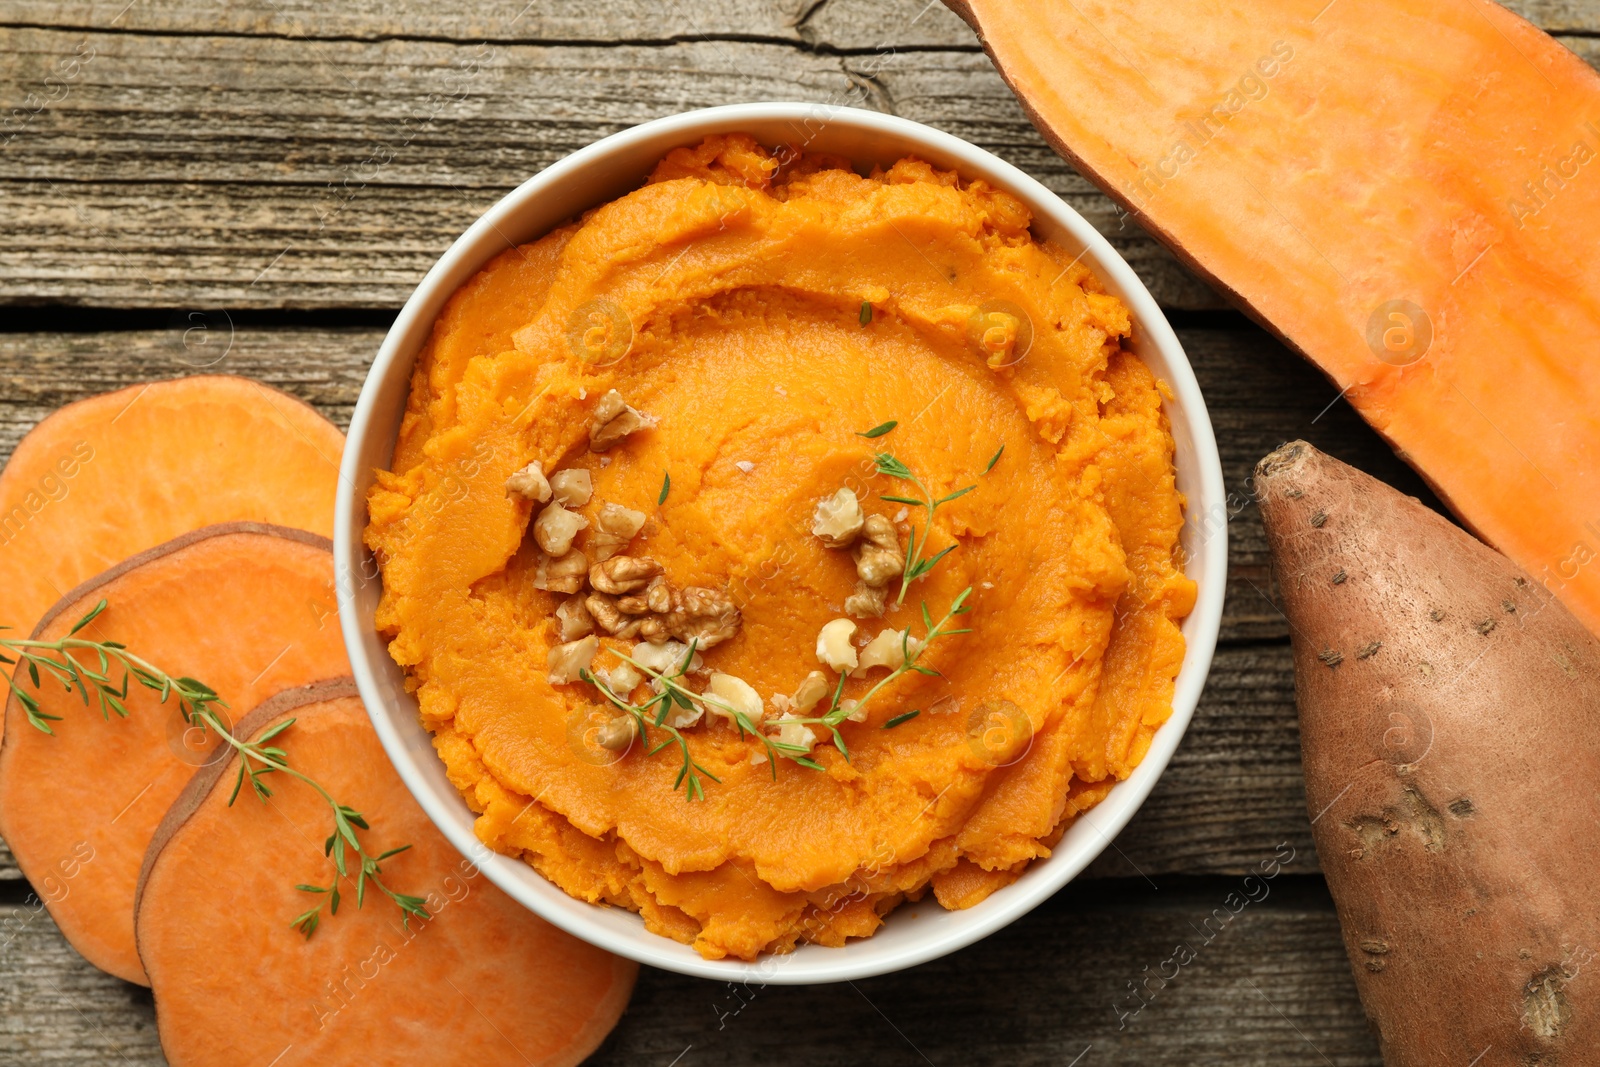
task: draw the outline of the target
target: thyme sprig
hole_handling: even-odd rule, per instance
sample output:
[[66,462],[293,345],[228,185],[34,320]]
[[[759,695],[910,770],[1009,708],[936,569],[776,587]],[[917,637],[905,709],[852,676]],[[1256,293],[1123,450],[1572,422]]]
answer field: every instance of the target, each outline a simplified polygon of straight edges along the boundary
[[[719,783],[721,779],[694,760],[683,732],[665,721],[674,707],[705,712],[713,707],[731,716],[741,736],[753,736],[765,746],[770,773],[775,781],[779,755],[811,770],[824,771],[824,766],[809,757],[809,747],[788,743],[765,734],[742,710],[721,699],[689,688],[683,681],[696,652],[692,641],[685,655],[670,672],[659,671],[614,648],[607,650],[658,684],[656,693],[641,704],[633,704],[611,689],[610,685],[586,668],[579,671],[580,679],[596,687],[608,702],[633,718],[649,757],[675,744],[682,760],[673,788],[684,787],[687,800],[704,799],[703,777]],[[925,602],[921,606],[926,635],[913,651],[909,628],[902,636],[902,663],[876,683],[850,707],[842,705],[847,674],[840,675],[826,711],[822,716],[774,720],[774,724],[819,725],[828,730],[835,747],[848,762],[852,756],[839,728],[851,714],[865,707],[876,694],[909,671],[936,677],[940,672],[919,662],[934,642],[942,638],[971,632],[969,628],[949,627],[950,621],[973,610],[965,603],[973,590],[969,587],[958,594],[942,618],[935,624]],[[893,718],[884,728],[899,725],[920,713],[916,711]],[[667,735],[652,747],[649,733],[653,729]]]
[[[610,686],[585,667],[579,671],[580,678],[596,687],[607,701],[634,718],[639,737],[647,746],[646,756],[651,756],[675,744],[681,756],[681,764],[673,789],[683,786],[688,800],[704,799],[702,776],[720,784],[721,779],[694,760],[686,739],[681,731],[666,721],[674,706],[690,711],[698,703],[703,704],[714,699],[693,692],[680,682],[695,657],[697,642],[691,641],[683,658],[668,675],[640,663],[618,650],[610,650],[619,658],[663,683],[660,691],[641,704],[632,704],[613,691]],[[667,736],[651,748],[649,734],[653,728]]]
[[[834,745],[848,762],[850,755],[838,727],[851,715],[864,709],[878,693],[906,673],[914,671],[926,676],[938,676],[940,672],[919,662],[938,639],[972,632],[968,627],[948,627],[952,620],[973,610],[966,602],[973,589],[968,586],[957,595],[941,619],[935,624],[925,601],[920,606],[926,634],[914,651],[910,648],[910,628],[901,634],[902,662],[879,680],[848,708],[843,703],[844,681],[849,676],[842,673],[826,712],[818,717],[784,720],[809,725],[820,725],[830,731]],[[913,712],[892,718],[884,728],[900,725],[919,712]]]
[[[131,681],[157,693],[160,704],[176,694],[182,720],[205,731],[212,730],[240,756],[239,768],[228,803],[232,807],[247,777],[254,793],[264,804],[273,794],[264,777],[281,772],[308,784],[330,805],[334,814],[334,831],[325,843],[325,854],[333,857],[339,877],[348,877],[347,849],[359,859],[356,876],[357,907],[362,905],[368,883],[378,886],[402,911],[404,923],[412,916],[428,919],[424,899],[396,892],[382,882],[380,863],[412,846],[407,845],[373,856],[366,852],[356,831],[371,829],[360,811],[336,801],[319,782],[289,765],[286,750],[270,743],[295,723],[293,717],[265,728],[252,740],[237,738],[219,713],[228,706],[214,690],[194,678],[174,677],[130,651],[121,642],[92,640],[75,636],[108,609],[104,598],[72,627],[65,637],[54,641],[0,639],[0,665],[24,665],[35,690],[39,690],[45,674],[80,696],[87,708],[93,696],[103,717],[130,715],[126,703]],[[0,672],[34,727],[53,737],[49,723],[62,718],[44,712],[37,696],[18,685],[12,674]],[[322,900],[318,905],[292,920],[291,926],[310,938],[319,925]],[[328,886],[297,885],[297,890],[326,895],[333,915],[341,904],[337,878]],[[120,683],[113,682],[112,675],[121,670]],[[93,665],[79,659],[93,655]]]
[[907,540],[900,590],[895,602],[897,607],[902,605],[911,584],[928,574],[956,546],[954,542],[931,557],[924,556],[937,508],[974,490],[976,485],[969,485],[937,499],[909,467],[890,453],[882,452],[875,456],[875,466],[877,473],[909,482],[923,494],[919,497],[881,495],[881,500],[923,508],[927,516],[920,533],[914,526]]

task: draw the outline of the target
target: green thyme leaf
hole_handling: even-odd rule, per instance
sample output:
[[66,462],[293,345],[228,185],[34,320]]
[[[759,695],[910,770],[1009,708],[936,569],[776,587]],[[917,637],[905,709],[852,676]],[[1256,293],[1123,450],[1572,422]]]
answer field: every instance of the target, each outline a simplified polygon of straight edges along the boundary
[[895,429],[898,424],[897,420],[891,420],[880,424],[867,431],[857,433],[857,436],[869,439],[874,439],[885,435]]

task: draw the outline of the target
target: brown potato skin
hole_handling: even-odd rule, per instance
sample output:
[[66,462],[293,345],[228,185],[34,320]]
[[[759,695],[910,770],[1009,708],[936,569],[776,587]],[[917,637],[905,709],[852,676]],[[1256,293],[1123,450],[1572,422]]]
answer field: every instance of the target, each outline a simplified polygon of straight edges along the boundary
[[1600,1063],[1600,642],[1524,571],[1416,501],[1299,441],[1266,456],[1254,477],[1293,643],[1308,809],[1362,1000],[1389,1067],[1441,1065],[1572,1067]]

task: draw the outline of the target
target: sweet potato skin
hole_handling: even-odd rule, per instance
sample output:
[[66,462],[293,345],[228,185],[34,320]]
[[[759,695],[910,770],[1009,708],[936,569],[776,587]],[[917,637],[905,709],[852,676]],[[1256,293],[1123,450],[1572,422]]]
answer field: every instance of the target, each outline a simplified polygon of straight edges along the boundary
[[[638,967],[547,925],[499,891],[435,829],[387,761],[350,678],[338,678],[282,692],[240,720],[237,732],[248,737],[291,716],[296,722],[279,737],[292,762],[370,820],[367,844],[380,850],[408,843],[414,847],[383,862],[384,881],[398,891],[427,896],[430,918],[402,925],[395,907],[374,888],[358,909],[353,885],[345,882],[343,907],[306,942],[288,923],[313,901],[296,883],[327,884],[335,871],[321,849],[329,810],[308,788],[281,775],[272,776],[273,799],[262,805],[246,788],[233,807],[226,804],[238,765],[230,758],[196,772],[150,843],[140,880],[137,911],[138,944],[152,981],[163,1048],[172,1067],[229,1067],[241,1063],[307,1064],[360,1063],[382,1067],[453,1063],[531,1067],[573,1067],[591,1053],[615,1025],[630,997]],[[216,946],[241,949],[221,960]]]
[[1386,1064],[1566,1065],[1593,1063],[1600,1044],[1600,981],[1589,970],[1600,947],[1600,788],[1600,644],[1566,609],[1515,565],[1417,502],[1298,441],[1266,457],[1257,468],[1256,487],[1292,632],[1309,814],[1364,1006],[1379,1036]]

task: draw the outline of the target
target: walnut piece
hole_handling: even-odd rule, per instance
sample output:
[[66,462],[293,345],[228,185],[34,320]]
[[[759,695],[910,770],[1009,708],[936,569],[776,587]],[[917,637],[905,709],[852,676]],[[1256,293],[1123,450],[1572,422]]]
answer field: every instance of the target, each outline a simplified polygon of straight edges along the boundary
[[589,538],[587,544],[597,562],[602,562],[620,553],[644,525],[647,517],[645,513],[627,508],[607,501],[602,505],[596,520],[596,530]]
[[857,628],[856,623],[848,619],[836,619],[824,625],[819,634],[816,645],[816,656],[821,663],[840,673],[853,669],[857,666],[857,652],[850,640]]
[[738,677],[723,673],[713,673],[710,677],[705,690],[707,710],[710,714],[724,719],[732,725],[739,726],[734,713],[741,713],[753,724],[759,724],[764,714],[763,701],[755,689]]
[[596,739],[600,746],[611,751],[626,751],[637,737],[637,724],[632,714],[622,714],[611,719],[597,731]]
[[592,565],[589,574],[590,584],[599,592],[614,595],[633,593],[645,587],[651,579],[662,573],[661,565],[649,557],[615,556],[605,561]]
[[[829,693],[831,689],[826,675],[819,671],[811,671],[797,688],[791,700],[792,707],[802,717],[807,716]],[[773,705],[777,705],[775,696]]]
[[568,552],[577,533],[588,526],[588,520],[578,513],[568,510],[558,501],[549,504],[541,510],[534,523],[534,537],[540,548],[550,557],[562,557]]
[[566,684],[579,679],[580,671],[588,668],[599,648],[598,639],[592,635],[577,640],[553,646],[547,654],[550,684]]
[[614,597],[601,593],[590,593],[585,599],[585,605],[594,621],[599,628],[608,634],[625,639],[634,637],[639,633],[640,621],[637,617],[628,616],[620,611]]
[[560,557],[552,558],[546,555],[541,555],[533,583],[535,588],[569,594],[577,593],[582,589],[588,568],[587,560],[582,550],[572,549]]
[[559,626],[559,636],[563,642],[569,642],[592,633],[594,628],[594,621],[585,604],[583,596],[575,595],[566,599],[557,607],[555,612]]
[[861,650],[858,664],[851,673],[856,676],[863,675],[873,668],[882,667],[894,670],[904,665],[908,655],[914,656],[921,650],[921,641],[909,635],[909,631],[884,628]]
[[[798,747],[808,751],[815,745],[817,738],[815,733],[808,727],[800,723],[787,721],[790,716],[784,716],[775,721],[779,727],[776,740],[781,745]],[[780,753],[791,758],[802,753]]]
[[618,608],[626,614],[641,615],[654,613],[658,615],[671,611],[674,600],[674,592],[668,580],[662,574],[650,579],[649,585],[640,593],[619,597]]
[[593,673],[616,695],[627,697],[643,680],[643,675],[630,663],[625,660],[620,660],[617,664],[609,669],[605,668],[594,669]]
[[866,518],[863,526],[861,543],[857,544],[854,551],[858,576],[869,587],[880,587],[902,574],[904,566],[904,552],[892,522],[886,516],[875,514]]
[[671,585],[664,576],[655,577],[646,589],[644,598],[647,608],[651,611],[659,614],[671,611],[675,600],[675,594]]
[[709,649],[733,637],[742,625],[742,614],[727,593],[703,587],[690,586],[676,592],[672,599],[672,610],[661,617],[671,635],[678,640],[686,643],[693,641],[699,650]]
[[630,434],[656,425],[654,419],[629,406],[620,393],[613,389],[607,392],[598,403],[591,419],[589,430],[590,450],[594,452],[604,452]]
[[580,468],[574,468],[558,471],[549,476],[548,482],[550,490],[555,500],[568,507],[573,508],[581,507],[589,502],[592,495],[592,483],[590,471]]
[[[690,658],[688,644],[673,641],[658,645],[641,643],[634,646],[632,658],[643,667],[660,674],[670,676],[677,674],[689,657],[686,673],[695,673],[701,668],[703,660],[698,651]],[[661,682],[652,678],[652,688],[658,693],[662,691]]]
[[887,610],[887,585],[869,586],[863,581],[858,580],[854,593],[844,600],[844,609],[846,614],[862,618],[880,618]]
[[848,488],[841,488],[835,493],[819,502],[815,508],[811,530],[828,548],[844,548],[853,543],[862,529],[865,519],[856,494]]
[[525,467],[511,475],[506,482],[506,491],[516,493],[534,502],[545,503],[551,499],[552,489],[543,472],[542,464],[538,461],[533,461]]

